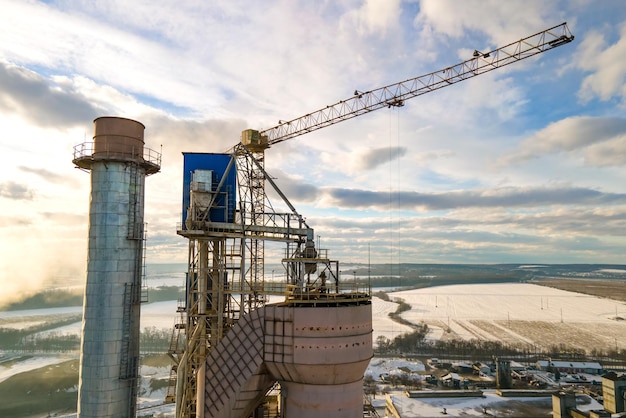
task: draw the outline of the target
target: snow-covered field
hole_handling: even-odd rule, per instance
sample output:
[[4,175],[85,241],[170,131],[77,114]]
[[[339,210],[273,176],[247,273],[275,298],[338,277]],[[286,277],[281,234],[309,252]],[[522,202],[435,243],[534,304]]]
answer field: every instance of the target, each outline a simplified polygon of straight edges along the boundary
[[[612,300],[525,283],[453,285],[395,292],[388,295],[392,298],[401,298],[411,305],[411,309],[401,314],[404,319],[414,323],[426,322],[432,330],[432,339],[451,338],[497,340],[507,343],[523,343],[546,347],[561,344],[586,349],[590,347],[626,347],[626,304]],[[374,315],[374,330],[387,336],[392,338],[396,329],[381,315]],[[386,304],[382,309],[374,300],[374,310],[392,308]]]
[[[378,337],[382,335],[392,340],[397,336],[411,331],[411,328],[407,325],[400,324],[389,317],[389,314],[395,312],[398,306],[398,303],[383,300],[377,297],[372,297],[373,338],[374,344]],[[392,299],[394,294],[389,294]]]
[[[431,330],[429,339],[448,339],[452,338],[498,340],[508,343],[523,343],[547,346],[560,343],[585,348],[592,346],[626,347],[626,303],[525,283],[504,283],[500,284],[479,284],[443,286],[392,292],[388,293],[391,300],[402,299],[411,306],[410,310],[402,313],[402,318],[416,324],[426,322]],[[19,328],[44,322],[52,317],[81,313],[81,307],[61,308],[0,312],[0,327]],[[410,331],[410,327],[393,321],[388,315],[397,309],[398,304],[373,297],[372,309],[373,317],[373,342],[382,335],[390,339]],[[151,327],[172,329],[177,317],[175,300],[142,305],[141,328]],[[81,322],[77,322],[44,332],[62,334],[80,334]]]

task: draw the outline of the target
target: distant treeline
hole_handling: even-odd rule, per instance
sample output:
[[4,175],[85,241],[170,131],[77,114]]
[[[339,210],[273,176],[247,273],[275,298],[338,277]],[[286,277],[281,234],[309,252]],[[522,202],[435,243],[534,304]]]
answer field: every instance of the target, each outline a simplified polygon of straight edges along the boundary
[[[81,320],[80,316],[73,316],[64,320],[30,327],[22,329],[0,328],[0,350],[8,350],[22,352],[26,353],[31,352],[49,352],[60,353],[78,351],[80,348],[80,335],[76,334],[62,334],[54,332],[44,335],[38,335],[38,333],[73,323]],[[165,353],[168,351],[173,330],[164,328],[158,329],[155,327],[146,327],[141,331],[140,338],[140,349],[142,353]]]
[[474,284],[481,283],[485,284],[494,283],[503,283],[518,282],[524,278],[519,275],[511,272],[512,273],[494,273],[479,275],[470,273],[451,275],[447,277],[438,277],[426,278],[405,276],[401,277],[372,277],[370,281],[371,287],[400,287],[423,288],[438,286],[462,284]]
[[59,335],[54,333],[44,336],[37,336],[39,333],[75,323],[81,320],[81,314],[69,315],[63,319],[53,321],[20,329],[8,328],[0,328],[0,349],[7,350],[32,351],[49,351],[60,352],[77,350],[81,339],[79,335]]
[[9,304],[2,309],[7,311],[62,307],[81,306],[83,299],[83,290],[77,289],[53,289],[49,290],[45,290],[27,297],[20,301]]
[[[12,303],[0,309],[7,311],[36,309],[61,307],[82,306],[83,302],[83,290],[75,289],[54,289],[43,291],[30,296],[21,301]],[[154,302],[170,300],[178,300],[184,298],[184,291],[181,287],[173,286],[163,286],[165,287],[151,288],[148,289],[148,302]]]
[[479,283],[497,283],[522,282],[544,278],[578,278],[612,280],[624,280],[626,276],[626,265],[569,264],[555,265],[491,264],[416,264],[402,263],[394,264],[360,265],[349,271],[342,271],[344,280],[349,280],[358,276],[357,281],[368,280],[373,287],[407,287],[420,288],[445,285]]
[[623,369],[626,365],[626,349],[619,350],[609,347],[595,347],[588,351],[571,347],[564,344],[554,344],[548,347],[541,347],[529,344],[507,344],[501,341],[490,341],[474,339],[468,340],[461,339],[445,340],[427,340],[426,337],[429,331],[427,324],[421,323],[413,332],[400,335],[391,340],[383,335],[377,336],[375,353],[382,356],[395,355],[436,357],[440,359],[468,359],[487,362],[496,357],[506,358],[524,363],[533,363],[538,360],[550,358],[554,360],[581,361],[595,361],[600,363],[606,368],[613,367]]
[[353,270],[353,274],[358,277],[357,281],[363,281],[366,276],[372,287],[402,287],[421,288],[459,284],[492,283],[507,283],[528,280],[533,277],[529,272],[508,267],[492,265],[424,265],[401,264],[397,265],[378,265],[371,267],[364,267]]

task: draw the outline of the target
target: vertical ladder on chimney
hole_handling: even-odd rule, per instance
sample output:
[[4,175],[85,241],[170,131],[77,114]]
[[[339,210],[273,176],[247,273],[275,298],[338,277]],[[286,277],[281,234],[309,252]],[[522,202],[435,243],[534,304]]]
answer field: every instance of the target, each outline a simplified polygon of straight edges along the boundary
[[132,327],[133,307],[139,303],[138,287],[133,283],[126,283],[124,291],[123,317],[122,324],[122,339],[120,365],[120,379],[136,379],[138,372],[138,359],[134,352],[135,344],[138,344],[138,341],[133,341],[132,334]]
[[138,168],[138,164],[134,162],[130,162],[128,165],[129,169],[129,205],[127,239],[135,240],[139,240],[143,238],[143,223],[139,211],[141,208],[141,201],[139,203],[141,187],[141,174]]
[[142,254],[141,258],[140,277],[139,282],[141,287],[140,294],[140,303],[148,303],[148,290],[146,270],[146,261],[147,225],[146,223],[143,224],[142,243],[141,254]]

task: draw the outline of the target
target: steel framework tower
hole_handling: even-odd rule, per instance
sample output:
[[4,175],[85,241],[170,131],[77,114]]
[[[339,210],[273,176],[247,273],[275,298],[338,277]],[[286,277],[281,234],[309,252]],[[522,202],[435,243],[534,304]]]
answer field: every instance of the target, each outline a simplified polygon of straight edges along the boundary
[[91,196],[90,200],[87,278],[84,299],[78,395],[78,417],[134,417],[136,412],[137,384],[139,361],[140,304],[143,298],[142,287],[145,237],[144,230],[144,193],[145,177],[160,171],[160,154],[144,147],[144,126],[138,122],[124,118],[104,117],[95,120],[94,142],[81,144],[74,148],[74,164],[80,168],[91,171]]
[[[181,321],[175,328],[169,353],[174,361],[170,388],[166,400],[177,403],[177,417],[201,416],[196,406],[204,404],[197,394],[204,394],[204,364],[208,353],[240,318],[264,305],[269,295],[284,295],[288,284],[267,282],[259,271],[264,264],[252,256],[262,249],[263,239],[286,243],[284,262],[290,275],[289,283],[303,282],[303,269],[294,267],[304,261],[306,242],[312,244],[314,233],[286,199],[286,203],[293,211],[288,213],[275,213],[268,202],[263,202],[263,209],[250,212],[251,206],[235,207],[236,184],[265,184],[258,177],[248,175],[254,170],[263,178],[268,177],[261,165],[245,147],[236,147],[231,154],[185,154],[184,174],[183,221],[177,227],[177,233],[189,240],[188,265],[185,300],[181,309]],[[306,262],[325,265],[329,277],[337,277],[336,262],[329,260],[324,251]],[[245,217],[254,212],[254,217]]]

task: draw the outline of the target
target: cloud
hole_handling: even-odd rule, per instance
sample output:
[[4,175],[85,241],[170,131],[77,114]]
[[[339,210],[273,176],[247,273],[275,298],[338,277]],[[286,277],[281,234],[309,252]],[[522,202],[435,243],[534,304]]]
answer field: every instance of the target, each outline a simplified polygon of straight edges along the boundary
[[[533,33],[532,29],[538,31],[550,27],[548,22],[553,23],[559,13],[555,13],[557,6],[556,1],[554,4],[535,1],[531,2],[524,0],[511,0],[504,2],[497,0],[468,0],[461,2],[450,0],[421,0],[420,5],[420,11],[416,18],[416,23],[430,28],[440,34],[445,34],[451,37],[462,37],[469,31],[476,31],[487,34],[490,41],[498,45],[513,41],[509,38],[514,35],[520,38]],[[476,45],[475,49],[482,50],[484,45]]]
[[[192,108],[212,109],[216,114],[215,98],[221,96],[215,71],[205,62],[199,62],[201,51],[190,52],[184,39],[167,39],[163,28],[176,33],[176,28],[168,24],[159,29],[138,25],[123,25],[130,19],[106,20],[116,10],[121,14],[155,22],[154,18],[146,19],[149,15],[166,20],[178,15],[178,22],[187,22],[178,26],[178,31],[191,35],[186,25],[206,26],[205,31],[214,29],[193,12],[198,11],[173,6],[169,9],[151,4],[145,4],[140,7],[113,7],[98,14],[99,3],[89,4],[50,5],[36,2],[12,2],[3,9],[6,24],[0,31],[0,46],[6,59],[29,67],[44,68],[45,72],[67,75],[80,74],[101,84],[107,84],[118,90],[140,96],[147,102],[153,100],[183,109]],[[204,37],[202,33],[195,33],[196,40],[194,45],[201,43],[212,45],[212,41]],[[184,63],[176,67],[176,74],[172,76],[172,63]],[[188,48],[175,48],[178,41]]]
[[[0,306],[11,300],[16,300],[28,294],[40,291],[53,283],[65,283],[59,278],[66,278],[72,282],[80,281],[84,274],[87,256],[86,245],[88,216],[84,213],[83,208],[78,209],[74,206],[63,207],[63,210],[56,211],[57,204],[66,201],[72,202],[71,192],[66,191],[64,195],[52,200],[46,200],[45,196],[38,200],[39,206],[28,204],[2,205],[10,212],[13,208],[13,214],[0,218],[0,241],[2,245],[2,254],[0,258],[0,282],[4,290],[0,296]],[[29,264],[27,269],[23,268],[27,259],[32,256],[34,248],[37,254],[35,262]]]
[[39,169],[23,166],[19,166],[18,169],[24,172],[34,174],[40,178],[51,183],[63,183],[67,181],[67,177],[61,174],[56,173],[46,169]]
[[621,105],[626,106],[626,61],[624,57],[626,53],[626,22],[619,27],[619,37],[614,43],[610,44],[605,37],[612,35],[613,28],[609,26],[604,27],[606,33],[596,30],[589,31],[577,49],[577,55],[574,61],[577,67],[586,72],[591,73],[583,79],[578,95],[583,102],[587,102],[595,98],[605,101],[615,98],[621,100]]
[[80,225],[87,224],[88,220],[88,216],[84,214],[79,214],[67,212],[40,212],[40,216],[47,221],[54,224],[73,225]]
[[175,146],[178,152],[225,152],[229,150],[240,141],[241,133],[246,127],[244,119],[218,119],[194,120],[177,118],[155,113],[139,116],[140,121],[146,126],[146,143],[150,137],[153,149],[161,142],[165,148]]
[[572,152],[579,151],[583,156],[587,164],[593,166],[611,166],[624,164],[626,160],[626,118],[576,116],[554,122],[522,141],[518,150],[501,159],[500,166],[540,157],[549,153]]
[[84,120],[93,120],[99,111],[85,99],[83,95],[76,91],[68,91],[51,85],[50,81],[31,71],[20,67],[0,62],[0,109],[6,112],[17,113],[22,117],[40,126],[51,127],[83,125]]
[[526,208],[505,207],[486,212],[481,208],[475,207],[461,208],[446,212],[444,216],[428,216],[419,220],[420,227],[434,231],[439,230],[465,229],[470,230],[488,230],[500,233],[512,232],[519,234],[523,233],[528,236],[527,240],[540,239],[545,236],[589,236],[598,237],[619,236],[621,231],[626,225],[626,206],[618,204],[603,207],[585,206],[585,202],[581,200],[581,204],[565,205],[556,205],[540,210],[530,210]]
[[446,210],[471,207],[488,208],[510,207],[515,208],[529,208],[556,205],[606,205],[626,203],[626,194],[604,193],[596,190],[579,187],[519,188],[510,187],[485,190],[471,190],[436,193],[396,192],[391,193],[366,190],[335,188],[324,189],[324,193],[328,199],[329,204],[344,208],[390,210],[400,209],[415,210]]
[[367,150],[358,155],[358,160],[355,167],[359,170],[370,170],[404,156],[407,152],[407,147],[384,147],[380,148],[376,148]]
[[360,33],[372,33],[385,34],[387,30],[398,25],[398,21],[401,11],[401,0],[364,0],[362,4],[361,8],[354,10],[351,14],[355,25]]
[[442,212],[432,212],[417,216],[408,216],[402,212],[386,217],[374,217],[354,218],[339,217],[315,218],[315,232],[322,235],[322,248],[333,248],[333,256],[338,252],[345,252],[342,258],[362,260],[368,259],[371,245],[371,257],[379,262],[384,262],[390,258],[407,262],[480,262],[526,262],[530,259],[553,263],[578,262],[587,259],[592,251],[596,262],[611,262],[619,252],[620,247],[615,245],[626,225],[626,205],[597,208],[589,208],[573,205],[546,208],[539,211],[522,208],[494,208],[488,211],[478,207],[461,208]]
[[12,181],[0,183],[0,198],[5,198],[13,200],[33,200],[34,196],[34,192],[25,185],[17,183]]
[[[280,170],[273,170],[272,176],[276,175],[277,176],[274,181],[285,196],[292,202],[301,202],[308,203],[315,202],[319,195],[319,189],[315,186],[302,180],[302,179],[289,175]],[[280,198],[276,192],[271,187],[267,182],[266,189],[268,195],[272,201],[278,201]]]
[[[50,239],[45,248],[64,247],[72,254],[85,249],[86,223],[80,220],[88,208],[88,175],[80,173],[80,188],[60,183],[58,175],[72,171],[71,146],[81,141],[94,117],[106,114],[125,116],[146,124],[146,147],[163,151],[161,172],[146,180],[146,221],[149,225],[148,260],[186,260],[186,242],[174,233],[180,219],[182,186],[182,152],[224,152],[237,143],[243,128],[263,129],[350,96],[355,89],[368,90],[452,64],[477,49],[487,50],[558,23],[565,14],[581,23],[573,45],[414,100],[401,110],[382,111],[273,147],[266,155],[266,167],[283,191],[317,231],[345,246],[348,257],[357,257],[354,242],[381,241],[415,261],[457,252],[459,258],[496,261],[522,253],[540,257],[553,250],[552,261],[566,261],[568,245],[588,248],[584,260],[619,260],[621,237],[607,239],[624,228],[621,168],[626,157],[623,123],[616,113],[622,64],[614,49],[622,44],[616,35],[624,20],[618,3],[611,3],[599,13],[589,2],[564,2],[467,0],[309,2],[305,1],[156,3],[144,0],[128,3],[83,1],[45,2],[8,0],[3,5],[4,24],[0,26],[1,58],[17,65],[2,64],[0,79],[0,108],[5,133],[14,140],[2,145],[5,180],[18,179],[1,185],[4,223],[23,248],[7,258],[19,260],[43,238]],[[575,95],[584,76],[590,76],[584,87],[585,109]],[[495,167],[491,163],[507,150],[511,153],[499,161],[529,163]],[[66,244],[67,228],[80,225],[74,244]],[[24,242],[23,220],[38,219],[29,228],[30,241]],[[76,262],[76,257],[49,253],[50,259]],[[536,187],[558,176],[554,187]],[[580,58],[571,51],[583,40]],[[491,184],[517,186],[487,190]],[[511,147],[522,135],[524,139],[512,153]]]
[[25,217],[17,217],[9,216],[11,217],[4,216],[0,216],[0,228],[5,228],[24,227],[28,227],[33,224],[33,220],[29,218]]

